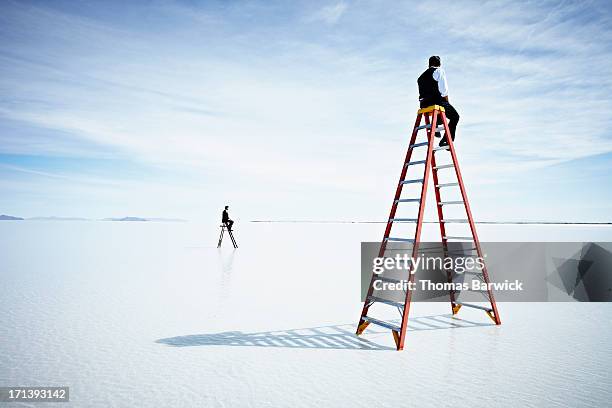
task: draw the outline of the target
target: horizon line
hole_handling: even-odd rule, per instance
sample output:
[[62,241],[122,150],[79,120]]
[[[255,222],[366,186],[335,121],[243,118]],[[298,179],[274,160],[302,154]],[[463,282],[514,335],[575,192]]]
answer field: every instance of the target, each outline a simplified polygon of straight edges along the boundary
[[[475,221],[474,224],[493,224],[528,225],[604,225],[612,225],[612,222],[580,222],[582,221],[575,222],[553,221]],[[388,221],[371,221],[331,220],[250,220],[251,223],[331,223],[364,224],[386,224]],[[436,221],[423,221],[423,223],[431,223],[436,224],[440,222]]]

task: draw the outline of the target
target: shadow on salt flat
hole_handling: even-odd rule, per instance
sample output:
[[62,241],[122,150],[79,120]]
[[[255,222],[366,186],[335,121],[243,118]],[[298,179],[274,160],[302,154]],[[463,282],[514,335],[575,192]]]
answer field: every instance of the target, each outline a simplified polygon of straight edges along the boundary
[[[367,333],[361,336],[355,336],[355,324],[345,324],[275,331],[246,333],[238,331],[232,331],[216,333],[187,335],[160,339],[156,340],[157,343],[175,347],[212,346],[241,346],[328,349],[394,350],[396,348],[377,344],[367,339],[368,335],[385,333],[389,331],[371,325],[367,330]],[[463,319],[456,318],[449,314],[409,318],[408,331],[441,330],[490,326],[494,326],[494,323],[478,323]],[[393,322],[399,325],[399,321]]]

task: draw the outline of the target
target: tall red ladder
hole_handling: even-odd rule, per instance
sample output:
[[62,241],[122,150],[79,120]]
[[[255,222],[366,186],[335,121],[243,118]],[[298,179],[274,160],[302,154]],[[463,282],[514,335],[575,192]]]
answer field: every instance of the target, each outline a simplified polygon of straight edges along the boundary
[[[412,242],[412,259],[417,259],[422,228],[428,180],[432,173],[442,245],[446,255],[449,241],[470,241],[475,244],[473,250],[477,251],[477,256],[484,260],[461,174],[452,138],[447,136],[448,146],[434,147],[436,132],[444,131],[445,135],[450,135],[444,107],[437,105],[434,105],[418,110],[415,123],[386,227],[378,256],[384,258],[388,242]],[[357,328],[356,334],[360,335],[370,323],[391,330],[398,350],[403,350],[412,294],[412,290],[407,290],[404,303],[391,301],[373,296],[374,282],[380,280],[396,283],[401,281],[373,274]],[[498,326],[501,322],[494,297],[489,285],[489,278],[486,265],[483,266],[480,278],[486,283],[488,288],[485,295],[491,307],[457,301],[454,291],[449,293],[452,314],[456,315],[462,306],[483,310]],[[401,316],[401,325],[368,316],[368,311],[375,302],[397,307]],[[416,226],[413,239],[391,237],[390,235],[394,222],[414,222]],[[395,218],[399,203],[419,203],[418,215],[416,219]],[[447,236],[446,223],[469,223],[471,237]],[[464,205],[467,219],[444,219],[443,208],[449,205]],[[422,184],[419,198],[401,198],[403,185],[416,183]],[[452,201],[441,201],[441,188],[459,187],[462,200]],[[438,170],[454,168],[457,183],[439,183]],[[405,179],[410,166],[424,164],[423,179]],[[436,165],[436,154],[449,151],[453,163]],[[413,150],[420,147],[427,147],[426,159],[411,161]],[[426,130],[427,141],[415,143],[420,130]],[[414,265],[409,263],[409,281],[414,282],[416,274],[411,272]],[[447,271],[449,283],[452,281],[452,271]],[[441,117],[443,127],[435,126]],[[425,124],[420,124],[424,118]]]

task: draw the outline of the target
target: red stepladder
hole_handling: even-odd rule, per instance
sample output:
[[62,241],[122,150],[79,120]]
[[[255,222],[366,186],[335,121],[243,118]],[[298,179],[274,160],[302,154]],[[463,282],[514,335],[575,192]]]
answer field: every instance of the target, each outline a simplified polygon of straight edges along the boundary
[[[417,111],[417,116],[386,226],[378,257],[385,258],[388,242],[404,242],[412,244],[412,259],[417,259],[422,229],[427,189],[430,173],[432,175],[437,208],[438,221],[441,234],[442,247],[447,253],[449,242],[469,242],[475,244],[470,248],[480,259],[484,259],[460,170],[452,138],[447,136],[448,146],[434,147],[436,133],[450,135],[444,107],[437,105],[433,105]],[[403,350],[412,295],[412,290],[407,290],[404,302],[387,300],[373,295],[375,281],[379,280],[394,283],[401,283],[397,279],[373,274],[356,331],[358,336],[371,324],[391,330],[397,350]],[[488,285],[484,294],[487,301],[485,305],[475,304],[458,301],[454,292],[449,292],[452,314],[456,315],[462,306],[483,310],[498,326],[501,322],[494,296],[488,284],[490,282],[486,264],[478,272],[478,278]],[[371,305],[378,303],[396,307],[400,313],[401,319],[400,325],[373,317],[368,315]],[[394,237],[390,236],[394,223],[414,223],[415,227],[413,238]],[[463,223],[469,225],[471,236],[449,236],[445,230],[448,223]],[[398,205],[406,205],[418,203],[418,214],[416,218],[396,218]],[[450,219],[444,217],[444,208],[451,205],[464,206],[466,219]],[[408,185],[421,184],[419,197],[402,198],[402,188]],[[449,188],[459,188],[461,200],[442,201],[442,191]],[[440,183],[439,170],[453,169],[456,182]],[[423,176],[419,179],[406,179],[410,169],[424,164]],[[412,161],[414,148],[426,147],[425,159]],[[436,163],[443,158],[437,155],[450,152],[451,163],[442,164]],[[427,141],[417,143],[417,137],[420,130],[425,130]],[[408,266],[409,276],[408,280],[413,284],[415,279],[412,262]],[[449,283],[452,281],[452,271],[447,271]],[[439,118],[443,122],[442,126],[436,126]]]

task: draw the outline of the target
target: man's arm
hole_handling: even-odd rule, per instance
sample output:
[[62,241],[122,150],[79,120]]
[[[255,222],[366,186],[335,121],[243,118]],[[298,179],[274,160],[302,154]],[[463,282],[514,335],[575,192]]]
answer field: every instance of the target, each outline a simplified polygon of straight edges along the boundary
[[433,76],[433,77],[438,83],[438,88],[441,95],[444,100],[448,102],[448,86],[446,78],[445,72],[442,68],[438,68],[434,71]]

